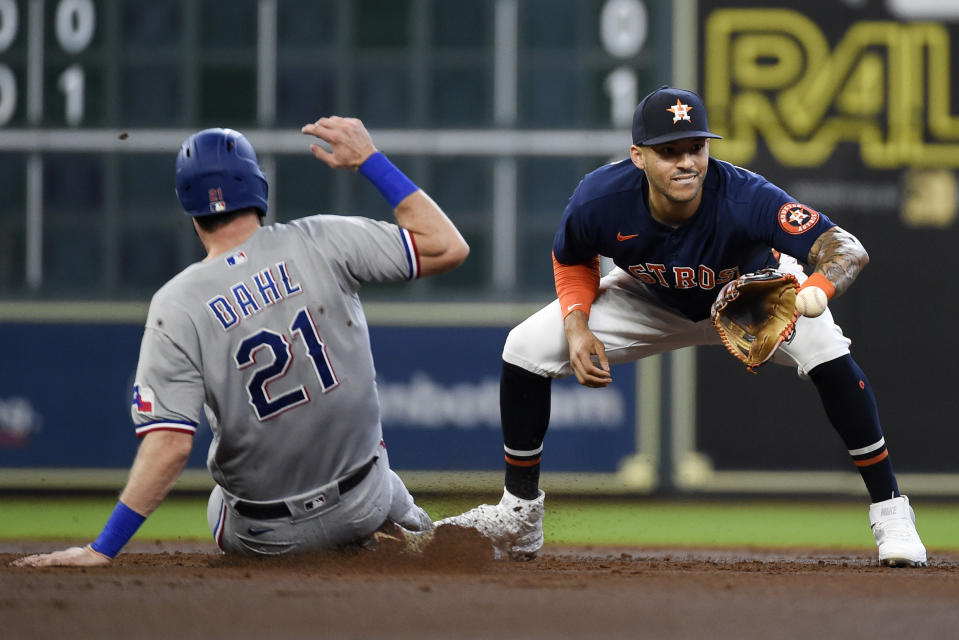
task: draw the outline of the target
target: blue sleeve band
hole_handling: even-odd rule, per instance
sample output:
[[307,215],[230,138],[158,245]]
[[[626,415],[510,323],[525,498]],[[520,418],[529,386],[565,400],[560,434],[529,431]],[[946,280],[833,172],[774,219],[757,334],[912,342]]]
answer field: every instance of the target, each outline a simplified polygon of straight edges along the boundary
[[91,545],[94,550],[111,558],[115,557],[126,543],[130,540],[146,518],[129,508],[119,500],[116,506],[99,536]]
[[418,187],[381,152],[376,152],[367,159],[359,168],[359,172],[373,184],[394,209],[405,197],[418,190]]

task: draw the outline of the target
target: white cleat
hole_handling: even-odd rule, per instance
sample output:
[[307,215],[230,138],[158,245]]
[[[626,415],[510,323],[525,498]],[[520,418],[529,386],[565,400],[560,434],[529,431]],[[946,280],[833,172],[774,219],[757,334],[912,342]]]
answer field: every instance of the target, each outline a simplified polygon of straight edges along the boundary
[[902,495],[880,502],[871,504],[869,512],[870,522],[878,548],[880,564],[892,567],[907,567],[925,566],[927,558],[926,551],[915,527],[915,514],[906,496]]
[[475,529],[493,542],[494,558],[498,560],[506,556],[514,560],[529,560],[534,558],[543,545],[544,537],[542,524],[544,512],[544,503],[545,493],[541,491],[536,499],[527,500],[516,497],[504,489],[504,494],[498,505],[483,504],[460,515],[446,518],[435,522],[436,527],[455,526]]

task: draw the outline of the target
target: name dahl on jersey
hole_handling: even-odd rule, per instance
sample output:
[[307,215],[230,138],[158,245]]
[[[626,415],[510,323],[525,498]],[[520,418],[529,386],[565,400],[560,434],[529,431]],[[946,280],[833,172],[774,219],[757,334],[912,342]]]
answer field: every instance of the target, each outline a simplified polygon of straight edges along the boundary
[[233,285],[228,293],[215,296],[206,303],[214,318],[224,330],[229,330],[239,324],[242,318],[248,318],[286,298],[294,296],[303,292],[301,285],[294,280],[290,267],[285,261],[281,261],[270,267],[264,268],[251,276],[250,283],[241,281]]

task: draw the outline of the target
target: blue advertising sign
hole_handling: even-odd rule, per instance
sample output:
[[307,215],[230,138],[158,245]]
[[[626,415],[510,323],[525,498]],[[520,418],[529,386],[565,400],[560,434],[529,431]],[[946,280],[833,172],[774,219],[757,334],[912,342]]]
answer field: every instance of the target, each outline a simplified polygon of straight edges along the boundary
[[[130,324],[26,323],[0,323],[6,353],[0,364],[0,467],[39,468],[128,468],[133,461],[139,442],[135,435],[130,413],[133,385],[143,326]],[[212,434],[207,426],[199,431],[188,466],[203,468]]]
[[[6,353],[0,364],[0,468],[127,468],[132,461],[138,444],[129,415],[142,326],[123,324],[54,324],[6,323],[2,324]],[[508,329],[484,327],[373,327],[371,331],[385,435],[393,468],[404,470],[500,470],[504,463],[499,417],[499,390],[500,354]],[[614,369],[614,383],[607,389],[586,389],[571,379],[553,382],[551,426],[545,442],[550,471],[615,472],[621,459],[635,451],[635,367],[625,366]],[[211,436],[209,428],[201,425],[188,466],[203,469]]]
[[[385,437],[393,466],[403,470],[501,470],[504,456],[499,413],[499,381],[502,349],[508,330],[503,328],[453,327],[375,327],[371,330]],[[573,377],[553,382],[550,428],[544,445],[550,471],[616,472],[619,461],[636,450],[634,418],[635,414],[635,366],[614,367],[614,383],[605,389],[590,389],[579,385]]]

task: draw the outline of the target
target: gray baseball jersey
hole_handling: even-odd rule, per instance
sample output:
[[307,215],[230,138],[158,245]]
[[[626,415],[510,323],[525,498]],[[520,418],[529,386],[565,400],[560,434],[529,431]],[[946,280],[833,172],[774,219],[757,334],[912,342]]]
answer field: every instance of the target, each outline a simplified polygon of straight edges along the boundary
[[372,458],[383,435],[366,319],[357,293],[364,282],[410,280],[418,277],[418,258],[410,232],[395,225],[363,218],[320,215],[258,229],[248,240],[228,253],[190,266],[162,287],[151,300],[137,368],[132,413],[138,437],[157,429],[195,433],[204,406],[214,437],[208,455],[208,466],[217,484],[236,496],[251,500],[272,500],[303,492],[337,479]]

